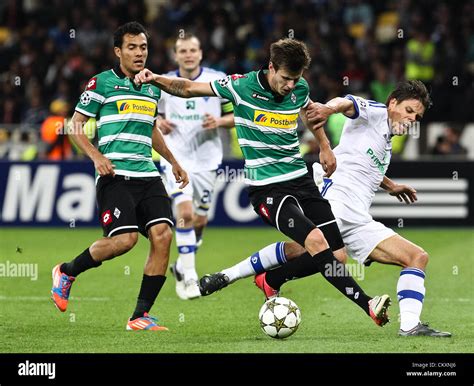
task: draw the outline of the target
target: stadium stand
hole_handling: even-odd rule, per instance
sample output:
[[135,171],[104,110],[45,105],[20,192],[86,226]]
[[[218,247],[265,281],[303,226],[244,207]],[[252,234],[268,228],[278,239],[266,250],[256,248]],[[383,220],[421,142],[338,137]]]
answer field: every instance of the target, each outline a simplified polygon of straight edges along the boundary
[[[91,0],[80,2],[54,0],[48,1],[1,1],[0,11],[0,127],[7,132],[2,138],[3,145],[13,146],[14,131],[21,131],[17,135],[25,146],[38,146],[37,157],[47,157],[44,143],[35,144],[40,137],[40,127],[48,116],[48,108],[53,101],[62,101],[69,106],[69,117],[88,79],[93,75],[104,70],[114,59],[110,37],[117,25],[134,19],[145,24],[151,33],[149,66],[156,72],[166,72],[175,68],[172,56],[172,45],[179,30],[191,30],[201,38],[205,55],[203,65],[229,73],[243,73],[266,65],[269,44],[280,37],[288,36],[303,40],[310,46],[313,63],[304,76],[312,86],[312,100],[324,101],[339,94],[356,93],[383,102],[388,90],[403,77],[417,77],[426,81],[431,89],[434,106],[425,116],[424,125],[434,122],[474,122],[474,109],[465,107],[474,104],[474,55],[473,2],[436,2],[427,0],[379,1],[351,0],[347,1],[303,0],[289,2],[271,1],[165,1],[144,0],[131,2],[106,0]],[[225,147],[228,159],[237,155],[229,142]],[[0,156],[5,158],[18,153],[6,150]],[[395,147],[401,153],[406,145],[403,141]],[[428,143],[420,151],[430,154]]]

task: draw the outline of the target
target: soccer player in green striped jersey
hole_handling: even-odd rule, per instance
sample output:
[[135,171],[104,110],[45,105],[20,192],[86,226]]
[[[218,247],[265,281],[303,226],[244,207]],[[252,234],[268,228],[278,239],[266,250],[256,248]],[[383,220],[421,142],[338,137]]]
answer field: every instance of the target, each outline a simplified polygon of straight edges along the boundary
[[[52,301],[61,312],[66,311],[71,286],[78,275],[87,270],[99,266],[104,261],[126,253],[137,243],[139,231],[150,240],[150,249],[135,310],[126,326],[126,330],[167,330],[148,314],[164,283],[169,256],[172,233],[170,228],[173,224],[170,200],[151,155],[152,147],[172,165],[173,174],[182,188],[188,184],[188,177],[166,145],[156,125],[157,105],[161,95],[161,89],[151,85],[136,86],[132,78],[144,68],[148,53],[148,34],[142,25],[136,22],[130,22],[118,28],[114,35],[114,50],[120,64],[91,78],[81,96],[72,120],[72,138],[82,151],[92,159],[97,175],[97,199],[101,224],[104,232],[104,238],[98,240],[69,263],[58,264],[53,269]],[[91,116],[97,119],[99,142],[98,150],[89,142],[82,128]]]
[[[323,130],[310,126],[306,116],[306,110],[310,103],[308,83],[301,76],[310,63],[309,53],[304,43],[291,39],[283,39],[271,44],[268,70],[255,71],[242,75],[234,75],[208,83],[179,79],[173,79],[157,75],[146,68],[135,76],[135,84],[154,84],[170,94],[182,97],[207,96],[217,96],[230,100],[234,106],[234,117],[240,146],[244,155],[246,181],[249,185],[249,196],[255,210],[265,222],[273,226],[305,248],[306,252],[298,258],[308,272],[319,271],[335,287],[364,310],[379,326],[388,322],[387,309],[391,301],[387,295],[373,299],[366,294],[349,274],[344,265],[335,258],[333,252],[343,248],[344,244],[328,201],[323,198],[308,171],[299,151],[299,143],[296,131],[298,116],[320,142],[320,160],[328,177],[335,169],[337,163]],[[226,282],[222,274],[204,276],[200,282],[202,295],[207,295],[215,290],[217,284]],[[277,256],[284,258],[286,250]],[[255,283],[264,288],[266,283]]]

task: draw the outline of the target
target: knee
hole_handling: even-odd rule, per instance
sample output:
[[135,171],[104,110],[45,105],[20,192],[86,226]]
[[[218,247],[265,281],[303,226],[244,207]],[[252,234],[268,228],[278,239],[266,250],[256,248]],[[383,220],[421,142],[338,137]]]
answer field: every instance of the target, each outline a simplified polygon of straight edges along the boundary
[[411,267],[418,268],[424,270],[428,263],[429,257],[428,253],[422,249],[420,247],[418,250],[402,258],[398,263],[404,268]]
[[411,260],[411,266],[412,266],[423,269],[427,266],[429,260],[429,256],[427,252],[422,249],[414,255]]
[[322,232],[317,228],[314,228],[308,235],[305,240],[305,248],[308,252],[312,254],[312,255],[320,252],[328,248],[329,248],[328,244]]
[[187,208],[180,211],[179,216],[177,223],[178,227],[185,227],[191,223],[192,223],[193,219],[193,213],[192,208],[190,209]]
[[168,245],[171,243],[173,235],[170,226],[167,224],[159,224],[161,225],[157,226],[149,236],[151,242],[156,245],[164,245],[162,244]]
[[134,232],[135,233],[128,233],[116,236],[115,239],[115,251],[114,256],[120,255],[127,252],[133,248],[137,242],[138,240],[138,233]]

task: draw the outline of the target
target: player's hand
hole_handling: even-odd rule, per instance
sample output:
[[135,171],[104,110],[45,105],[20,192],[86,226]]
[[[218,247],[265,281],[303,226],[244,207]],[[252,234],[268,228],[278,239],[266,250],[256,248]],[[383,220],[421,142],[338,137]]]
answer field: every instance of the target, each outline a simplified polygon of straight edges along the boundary
[[407,204],[413,203],[418,200],[417,199],[416,190],[408,185],[396,184],[389,192],[390,195],[397,197],[397,198],[400,202],[404,202]]
[[158,123],[158,127],[160,131],[161,131],[163,135],[166,135],[170,133],[175,129],[176,125],[170,121],[165,119],[160,119]]
[[141,70],[138,74],[135,75],[134,81],[137,86],[138,86],[142,84],[150,83],[154,78],[154,73],[148,69],[144,68],[146,69]]
[[115,176],[115,170],[114,172],[115,165],[107,158],[101,154],[99,153],[93,158],[94,166],[100,176]]
[[336,169],[337,165],[336,158],[332,150],[329,146],[320,149],[319,159],[325,173],[324,177],[329,177],[333,174]]
[[311,129],[316,130],[323,126],[326,123],[329,116],[335,112],[335,110],[325,105],[318,102],[310,103],[307,108],[306,114],[308,121],[314,125]]
[[176,179],[176,182],[181,184],[178,189],[182,189],[189,184],[189,179],[186,171],[177,163],[177,162],[172,165],[172,172]]
[[204,116],[202,128],[210,130],[219,128],[219,123],[217,118],[210,114],[206,113]]

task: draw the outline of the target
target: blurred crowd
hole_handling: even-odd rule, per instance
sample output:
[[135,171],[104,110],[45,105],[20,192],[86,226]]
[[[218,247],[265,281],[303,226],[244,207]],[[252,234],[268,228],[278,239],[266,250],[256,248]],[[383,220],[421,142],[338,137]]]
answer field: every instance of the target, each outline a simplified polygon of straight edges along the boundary
[[[431,90],[434,106],[425,116],[425,122],[435,121],[474,122],[474,27],[474,1],[394,0],[379,1],[357,0],[294,0],[290,1],[264,0],[219,1],[199,0],[87,0],[79,2],[70,0],[7,0],[0,3],[0,158],[8,156],[1,149],[7,149],[6,143],[18,137],[18,143],[24,145],[25,158],[69,159],[76,156],[76,150],[51,133],[51,127],[57,127],[58,120],[70,117],[88,79],[95,74],[110,68],[116,61],[112,47],[112,32],[122,23],[133,20],[143,23],[151,34],[147,67],[156,72],[166,72],[176,67],[173,61],[173,44],[180,30],[193,32],[200,38],[204,54],[203,65],[229,73],[241,73],[260,68],[268,62],[269,44],[283,37],[291,37],[305,41],[311,50],[312,64],[305,76],[312,88],[312,100],[323,101],[350,92],[383,102],[398,80],[415,78],[424,81]],[[334,143],[338,141],[340,119],[329,132]],[[42,140],[34,152],[29,145]],[[19,127],[20,133],[14,133],[10,127]]]

